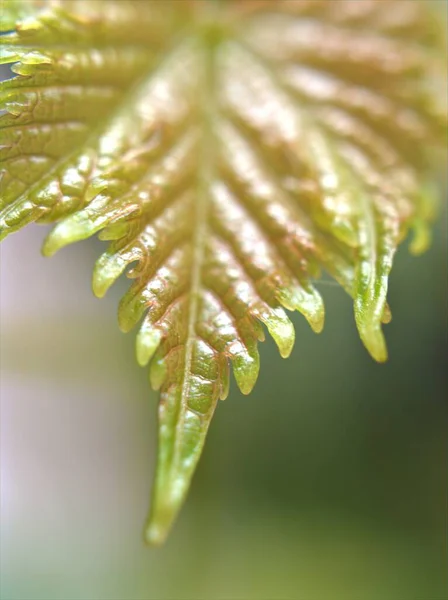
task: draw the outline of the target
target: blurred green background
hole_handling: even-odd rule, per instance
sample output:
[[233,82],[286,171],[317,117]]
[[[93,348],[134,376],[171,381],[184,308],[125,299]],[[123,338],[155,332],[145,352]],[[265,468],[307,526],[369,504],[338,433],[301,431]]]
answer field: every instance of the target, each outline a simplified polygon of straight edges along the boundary
[[262,368],[256,388],[249,397],[242,397],[234,384],[229,399],[219,405],[189,499],[166,545],[160,549],[145,548],[142,536],[154,466],[156,394],[150,390],[146,373],[134,361],[134,335],[121,335],[116,324],[116,305],[127,284],[124,279],[103,302],[95,299],[89,288],[91,267],[103,244],[94,240],[68,248],[50,260],[39,257],[39,246],[47,229],[33,226],[2,244],[1,268],[1,599],[6,600],[269,599],[330,600],[442,600],[447,598],[445,523],[447,394],[446,263],[446,218],[440,219],[431,251],[419,259],[409,257],[405,246],[398,252],[389,295],[394,318],[386,330],[391,360],[385,365],[375,365],[363,348],[356,333],[350,300],[337,286],[318,284],[328,305],[325,331],[317,337],[298,314],[294,318],[298,335],[291,359],[283,361],[270,341],[261,346]]

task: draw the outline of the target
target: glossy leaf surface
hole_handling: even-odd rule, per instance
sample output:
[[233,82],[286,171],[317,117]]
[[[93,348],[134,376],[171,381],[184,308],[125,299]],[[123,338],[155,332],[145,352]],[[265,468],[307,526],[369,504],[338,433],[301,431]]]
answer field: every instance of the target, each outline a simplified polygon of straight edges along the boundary
[[10,0],[2,22],[2,61],[12,63],[17,77],[1,83],[1,178],[0,231],[2,238],[31,222],[57,223],[45,242],[44,253],[50,255],[66,245],[97,233],[111,244],[96,264],[93,281],[94,294],[101,297],[125,271],[133,281],[119,308],[120,327],[126,332],[138,324],[137,359],[142,366],[150,363],[151,384],[160,391],[158,460],[151,512],[146,537],[154,544],[164,539],[186,495],[218,400],[227,397],[230,362],[240,391],[250,393],[260,368],[257,342],[264,339],[264,324],[285,358],[294,344],[294,331],[284,309],[301,311],[317,333],[324,327],[324,303],[311,282],[326,270],[353,297],[356,323],[363,342],[376,361],[387,359],[381,324],[391,318],[386,302],[387,283],[395,250],[412,227],[417,230],[412,249],[422,251],[428,240],[427,222],[432,217],[432,196],[427,185],[439,146],[446,142],[446,91],[443,44],[436,21],[428,6],[415,0],[251,0],[231,1],[71,0],[18,3]]

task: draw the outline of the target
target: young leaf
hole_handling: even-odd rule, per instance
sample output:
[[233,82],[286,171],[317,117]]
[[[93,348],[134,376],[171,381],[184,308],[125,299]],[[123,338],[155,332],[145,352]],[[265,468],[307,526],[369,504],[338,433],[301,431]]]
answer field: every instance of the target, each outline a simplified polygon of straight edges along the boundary
[[323,301],[311,282],[323,269],[335,278],[354,299],[355,320],[362,340],[376,361],[387,359],[381,324],[391,318],[386,302],[388,277],[396,247],[413,226],[418,234],[412,249],[422,251],[427,244],[431,202],[428,181],[437,146],[446,140],[446,93],[443,39],[428,3],[414,0],[220,0],[60,0],[7,1],[2,27],[2,61],[12,63],[16,77],[0,84],[1,180],[0,231],[2,238],[31,222],[57,223],[43,246],[49,256],[64,246],[97,233],[111,244],[95,265],[92,289],[100,298],[124,271],[134,281],[119,307],[119,326],[126,332],[142,321],[137,338],[137,362],[150,365],[151,384],[160,391],[157,473],[146,537],[150,543],[162,543],[185,497],[218,400],[227,397],[230,360],[238,386],[245,395],[254,387],[259,368],[258,341],[264,339],[263,323],[286,358],[294,344],[294,331],[284,309],[301,311],[317,333],[324,327]]

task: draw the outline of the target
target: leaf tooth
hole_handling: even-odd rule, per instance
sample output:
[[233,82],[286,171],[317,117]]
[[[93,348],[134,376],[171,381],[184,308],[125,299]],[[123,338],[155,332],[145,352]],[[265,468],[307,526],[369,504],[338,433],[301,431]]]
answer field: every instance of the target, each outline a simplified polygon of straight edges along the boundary
[[14,117],[18,117],[23,113],[25,108],[27,107],[27,103],[24,101],[20,101],[16,99],[12,101],[7,100],[13,95],[11,94],[6,95],[0,98],[2,105],[2,110],[6,111],[10,115]]
[[166,379],[167,373],[167,367],[164,358],[160,356],[156,353],[150,365],[150,374],[149,372],[150,379],[150,383],[152,388],[157,391],[161,388]]
[[323,330],[325,318],[325,309],[323,300],[320,294],[313,286],[309,285],[306,289],[300,286],[296,286],[290,289],[282,289],[278,291],[278,298],[282,305],[292,310],[296,310],[302,314],[307,320],[312,329],[315,333],[319,333]]
[[[383,362],[387,360],[387,349],[381,326],[384,315],[387,321],[389,314],[386,308],[386,299],[388,284],[388,276],[391,268],[394,248],[387,236],[387,232],[382,231],[374,235],[384,236],[377,248],[371,247],[375,242],[366,240],[360,248],[360,256],[358,260],[354,306],[355,318],[360,337],[369,352],[376,361]],[[362,242],[365,235],[372,236],[372,233],[363,232],[363,227],[360,232]]]
[[118,315],[119,327],[125,333],[131,331],[136,325],[142,317],[149,303],[145,293],[145,285],[143,288],[136,283],[132,286],[123,297],[119,305]]
[[413,225],[413,237],[409,245],[409,252],[415,256],[418,256],[422,254],[427,251],[431,244],[432,238],[431,230],[427,222],[426,222],[420,218],[415,218]]
[[391,322],[392,320],[392,313],[390,307],[386,301],[383,312],[381,320],[382,325],[383,324],[387,324]]
[[45,239],[42,252],[46,256],[51,256],[64,247],[70,244],[89,238],[103,228],[107,223],[108,217],[98,212],[99,207],[103,205],[107,202],[107,198],[101,196],[97,198],[97,204],[93,203],[88,207],[75,213],[59,222]]
[[[67,217],[58,223],[45,240],[43,251],[45,255],[50,256],[67,245],[86,239],[97,233],[108,226],[119,218],[121,218],[117,228],[119,231],[123,229],[122,225],[126,218],[136,210],[135,204],[130,202],[124,207],[117,208],[111,201],[109,196],[101,193],[93,198],[87,198],[88,206]],[[98,190],[104,189],[105,184],[100,182]],[[110,229],[107,234],[115,233],[114,238],[116,237],[116,231]],[[70,180],[64,182],[66,188],[70,184]],[[78,180],[74,180],[74,184],[78,184]]]
[[146,319],[144,322],[137,335],[136,342],[136,353],[137,361],[140,366],[146,366],[154,355],[159,345],[162,338],[162,332],[158,329],[154,327],[150,321]]
[[32,51],[22,55],[20,60],[22,64],[27,65],[40,65],[44,64],[48,65],[54,63],[53,58],[47,55],[37,51]]
[[125,260],[119,253],[107,252],[102,254],[95,264],[93,273],[92,284],[92,288],[95,295],[99,298],[104,297],[108,290],[124,271],[128,264],[128,260]]
[[257,380],[260,367],[259,354],[256,345],[249,351],[240,341],[236,340],[230,350],[230,356],[232,363],[235,380],[241,392],[245,395],[249,394],[252,390]]
[[49,257],[53,256],[57,251],[70,244],[90,236],[88,232],[91,227],[91,222],[80,218],[78,213],[67,221],[65,220],[59,223],[50,233],[46,238],[43,245],[42,250],[43,255]]
[[367,313],[360,309],[355,312],[358,331],[361,339],[367,350],[376,361],[381,363],[386,361],[388,357],[387,347],[380,323],[376,320],[374,320]]
[[19,64],[26,65],[53,64],[53,59],[47,55],[37,51],[30,51],[29,48],[24,47],[4,46],[3,44],[0,59],[0,64],[6,64],[20,61]]
[[388,275],[390,268],[386,265],[391,264],[392,248],[389,253],[379,252],[378,264],[373,265],[371,256],[362,257],[358,266],[356,280],[357,281],[354,302],[355,321],[362,341],[369,352],[376,361],[383,362],[387,360],[387,349],[381,326],[384,316],[387,323],[389,313],[386,308],[386,298],[388,283]]
[[295,339],[295,331],[292,323],[282,308],[270,308],[265,314],[261,314],[259,317],[266,326],[270,334],[276,343],[278,347],[280,354],[283,358],[287,358],[290,354],[293,348]]
[[355,318],[362,341],[375,360],[383,363],[387,358],[387,350],[380,323],[390,321],[391,314],[386,302],[388,286],[388,279],[392,266],[393,259],[400,236],[399,220],[396,207],[390,202],[381,187],[371,189],[370,194],[365,182],[365,174],[366,164],[354,149],[342,146],[339,155],[343,162],[341,164],[345,171],[347,184],[359,204],[362,217],[358,219],[357,228],[359,239],[359,246],[356,252],[356,261],[354,299]]

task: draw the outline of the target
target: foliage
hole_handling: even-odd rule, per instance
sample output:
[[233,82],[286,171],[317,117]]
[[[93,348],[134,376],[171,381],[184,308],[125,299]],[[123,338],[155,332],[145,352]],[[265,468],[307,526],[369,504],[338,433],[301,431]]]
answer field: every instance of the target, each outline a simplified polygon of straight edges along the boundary
[[49,256],[64,246],[97,233],[111,244],[94,266],[93,290],[100,298],[124,271],[134,281],[119,307],[119,326],[126,332],[142,321],[137,337],[137,360],[142,366],[150,363],[151,386],[161,390],[159,409],[159,450],[152,506],[146,537],[151,544],[163,541],[185,497],[218,400],[228,395],[230,360],[238,387],[246,394],[254,387],[259,368],[258,341],[264,340],[263,323],[286,358],[294,344],[294,329],[284,309],[301,311],[317,333],[324,327],[324,305],[312,282],[325,270],[353,297],[355,318],[362,341],[375,359],[383,362],[387,355],[381,324],[391,320],[386,300],[388,278],[396,248],[412,228],[417,232],[410,249],[420,253],[428,244],[427,224],[432,216],[431,168],[446,137],[446,116],[443,39],[429,5],[411,0],[239,0],[164,0],[33,0],[23,3],[7,0],[2,21],[2,62],[13,63],[14,78],[0,84],[1,172],[0,236],[4,237],[31,222],[57,223],[43,246]]

